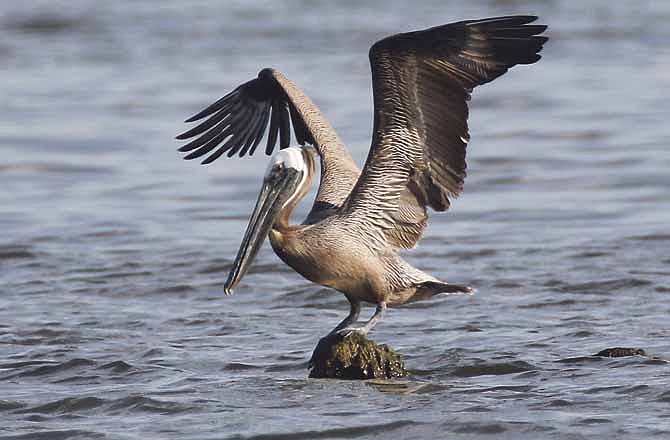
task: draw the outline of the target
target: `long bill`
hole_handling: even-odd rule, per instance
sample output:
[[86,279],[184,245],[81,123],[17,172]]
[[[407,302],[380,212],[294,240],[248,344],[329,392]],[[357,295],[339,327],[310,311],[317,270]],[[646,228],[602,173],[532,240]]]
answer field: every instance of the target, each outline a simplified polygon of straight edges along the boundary
[[248,270],[270,230],[281,212],[286,202],[295,192],[303,174],[294,170],[287,169],[282,176],[277,176],[273,179],[265,179],[260,193],[236,257],[224,287],[225,294],[230,295]]

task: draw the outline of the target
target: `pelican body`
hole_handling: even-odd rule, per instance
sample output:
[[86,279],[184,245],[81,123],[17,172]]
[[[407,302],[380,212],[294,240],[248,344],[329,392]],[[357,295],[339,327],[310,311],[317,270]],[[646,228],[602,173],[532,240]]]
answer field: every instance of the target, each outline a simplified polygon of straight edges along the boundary
[[[509,16],[459,22],[387,37],[372,45],[369,55],[372,69],[374,112],[372,146],[361,172],[337,134],[312,101],[298,87],[278,70],[268,68],[185,122],[207,119],[176,138],[196,138],[180,148],[188,160],[208,155],[203,163],[210,163],[226,152],[228,156],[253,154],[267,130],[266,154],[270,155],[279,143],[279,151],[271,158],[259,196],[223,291],[230,295],[252,263],[267,235],[275,253],[289,266],[310,281],[342,292],[351,304],[349,315],[330,333],[369,332],[382,318],[386,308],[432,297],[437,294],[472,294],[472,287],[444,282],[408,264],[398,252],[416,246],[427,224],[427,208],[446,212],[452,199],[461,194],[466,173],[465,150],[469,140],[467,102],[474,87],[492,81],[514,65],[535,63],[547,38],[541,35],[547,26],[530,24],[538,18],[532,16]],[[311,188],[318,159],[320,163],[320,183],[311,212],[302,224],[290,224],[291,211]],[[373,317],[359,327],[354,326],[359,316],[361,301],[377,305]],[[290,146],[291,125],[300,146]]]

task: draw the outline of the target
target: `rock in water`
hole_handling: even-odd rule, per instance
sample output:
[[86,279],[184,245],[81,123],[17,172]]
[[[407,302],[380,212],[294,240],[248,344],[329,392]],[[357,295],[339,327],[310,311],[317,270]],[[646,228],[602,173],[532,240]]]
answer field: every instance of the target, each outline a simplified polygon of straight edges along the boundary
[[618,357],[635,356],[637,355],[642,356],[646,356],[645,350],[638,348],[614,347],[602,350],[594,355],[600,357],[608,357],[613,358]]
[[330,335],[321,339],[314,351],[310,363],[310,369],[309,378],[332,378],[356,380],[371,379],[386,379],[402,377],[407,374],[402,360],[399,354],[385,344],[379,345],[359,333],[355,332],[346,336],[336,335]]

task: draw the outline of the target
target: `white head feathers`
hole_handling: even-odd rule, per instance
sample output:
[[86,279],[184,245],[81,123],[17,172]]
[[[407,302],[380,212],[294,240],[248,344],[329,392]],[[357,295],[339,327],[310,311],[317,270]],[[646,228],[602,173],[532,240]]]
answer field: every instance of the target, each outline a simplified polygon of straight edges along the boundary
[[269,164],[266,174],[268,174],[273,167],[281,163],[285,167],[294,169],[298,171],[306,171],[307,166],[301,148],[292,146],[278,151],[272,158]]

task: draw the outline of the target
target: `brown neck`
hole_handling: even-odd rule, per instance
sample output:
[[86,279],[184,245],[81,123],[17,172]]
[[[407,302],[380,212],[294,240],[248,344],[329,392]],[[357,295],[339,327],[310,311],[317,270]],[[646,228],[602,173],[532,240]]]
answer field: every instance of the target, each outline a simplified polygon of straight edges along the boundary
[[306,175],[299,185],[294,195],[289,200],[281,210],[273,226],[273,230],[276,230],[280,232],[285,232],[292,229],[295,229],[296,225],[289,225],[290,216],[295,207],[308,191],[312,183],[315,170],[314,158],[311,152],[303,147],[302,152],[306,165]]

